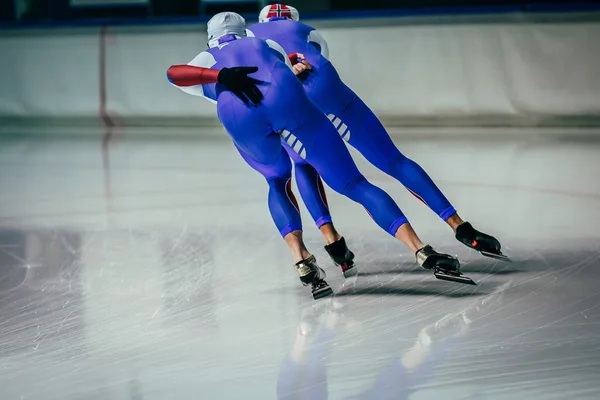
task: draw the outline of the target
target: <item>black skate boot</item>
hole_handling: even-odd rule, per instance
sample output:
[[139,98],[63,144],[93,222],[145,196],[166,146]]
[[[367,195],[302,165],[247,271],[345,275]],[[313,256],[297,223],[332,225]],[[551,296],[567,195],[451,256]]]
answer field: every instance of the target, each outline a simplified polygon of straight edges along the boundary
[[341,267],[344,277],[348,278],[357,274],[357,269],[354,264],[354,254],[349,250],[347,246],[344,238],[342,237],[341,239],[324,247],[327,252],[333,261],[336,265]]
[[476,285],[476,283],[469,278],[460,273],[460,264],[457,259],[449,255],[436,252],[430,245],[427,245],[415,253],[417,263],[426,269],[433,270],[434,275],[437,279],[450,281],[467,284]]
[[304,286],[311,285],[312,289],[313,298],[318,299],[333,294],[333,291],[324,279],[326,275],[325,271],[318,266],[316,259],[314,255],[295,264],[295,266],[301,281]]
[[457,240],[469,247],[477,251],[482,255],[508,262],[512,261],[501,252],[501,246],[498,240],[491,236],[476,230],[469,222],[465,222],[457,227],[456,234],[455,236]]

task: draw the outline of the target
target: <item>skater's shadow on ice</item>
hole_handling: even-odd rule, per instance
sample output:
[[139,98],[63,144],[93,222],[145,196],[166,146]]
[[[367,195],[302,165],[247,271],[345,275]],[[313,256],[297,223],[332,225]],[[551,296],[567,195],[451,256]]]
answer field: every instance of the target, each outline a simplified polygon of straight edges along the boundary
[[433,288],[403,287],[384,286],[368,287],[369,286],[362,287],[357,284],[354,288],[341,291],[335,294],[336,297],[341,296],[354,296],[367,295],[384,296],[388,295],[401,296],[440,296],[450,298],[457,298],[478,297],[488,294],[488,292],[480,288],[475,291],[470,290],[460,291],[451,291],[446,288],[441,288],[437,289]]
[[432,275],[431,280],[421,281],[402,280],[392,279],[388,281],[374,280],[358,276],[356,281],[350,285],[346,285],[334,295],[337,296],[377,295],[382,296],[388,295],[401,296],[438,296],[457,299],[460,298],[477,297],[487,295],[494,291],[503,284],[489,280],[480,281],[477,286],[465,285],[438,280]]
[[[471,274],[481,274],[502,276],[506,276],[526,273],[543,266],[541,260],[527,260],[529,261],[519,262],[516,268],[512,262],[511,264],[503,262],[500,264],[496,261],[489,262],[483,261],[472,262],[461,266],[461,272],[466,275]],[[391,261],[371,262],[371,269],[367,264],[358,272],[358,276],[367,277],[371,276],[404,274],[417,275],[432,275],[431,271],[419,267],[415,267],[413,263],[405,265],[399,264]]]
[[488,261],[484,260],[480,260],[464,263],[461,267],[461,271],[465,274],[483,274],[495,276],[506,276],[518,274],[523,274],[548,270],[549,264],[547,259],[529,259],[525,260],[514,261],[511,263],[507,263],[502,261],[492,260]]

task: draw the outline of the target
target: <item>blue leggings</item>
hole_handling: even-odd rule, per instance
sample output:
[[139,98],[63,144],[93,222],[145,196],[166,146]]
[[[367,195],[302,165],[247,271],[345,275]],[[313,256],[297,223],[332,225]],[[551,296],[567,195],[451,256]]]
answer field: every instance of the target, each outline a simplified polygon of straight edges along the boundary
[[299,156],[285,141],[281,141],[283,146],[294,163],[295,169],[295,177],[301,197],[315,223],[318,228],[327,223],[332,223],[332,218],[329,209],[325,190],[321,179],[316,169]]
[[269,208],[274,222],[282,236],[302,228],[301,218],[294,198],[290,193],[291,163],[289,155],[282,145],[281,139],[302,159],[309,163],[333,190],[361,204],[380,227],[392,235],[408,220],[389,195],[381,189],[369,183],[359,171],[335,128],[323,113],[309,99],[300,81],[285,65],[281,64],[272,70],[272,80],[266,89],[262,88],[265,96],[263,101],[258,107],[249,107],[230,92],[222,92],[218,95],[217,112],[222,123],[247,163],[265,177],[269,185]]
[[[286,142],[282,141],[282,146],[295,165],[295,176],[301,197],[315,223],[318,228],[325,224],[332,222],[325,190],[319,174],[316,169],[299,156]],[[265,177],[270,187],[269,196],[269,204],[271,212],[287,214],[291,211],[288,207],[292,206],[299,211],[299,207],[291,186],[291,164],[286,163],[285,160],[280,160],[274,165],[263,165],[255,161],[236,145],[238,151],[246,162]],[[296,223],[288,226],[281,232],[283,236],[291,231],[302,228],[301,224]],[[284,203],[283,207],[277,206]],[[280,219],[278,215],[275,221]]]
[[[334,67],[329,63],[319,67],[318,77],[307,81],[304,86],[312,101],[324,112],[334,125],[341,137],[360,152],[370,163],[380,170],[396,179],[402,184],[415,196],[428,206],[444,221],[454,214],[456,210],[423,169],[415,162],[403,155],[397,148],[381,123],[375,115],[363,101],[349,88],[342,82]],[[304,201],[315,221],[319,220],[319,212],[331,219],[328,210],[324,210],[318,201]],[[307,169],[301,172],[305,181],[317,181],[316,171]],[[305,194],[303,190],[314,190],[314,186],[298,186],[303,198],[313,199],[315,195]],[[297,169],[300,164],[294,159]],[[301,181],[296,173],[297,179]]]

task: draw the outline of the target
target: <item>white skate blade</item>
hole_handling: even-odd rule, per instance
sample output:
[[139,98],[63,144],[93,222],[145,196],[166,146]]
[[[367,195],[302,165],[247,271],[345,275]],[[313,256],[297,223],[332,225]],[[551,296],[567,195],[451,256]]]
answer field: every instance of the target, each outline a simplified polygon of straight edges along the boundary
[[438,279],[448,281],[466,284],[473,285],[477,285],[473,280],[461,274],[460,275],[456,275],[450,274],[439,270],[434,272],[434,276]]
[[343,272],[344,277],[347,278],[352,278],[357,276],[358,274],[358,268],[355,266],[353,266],[353,267]]
[[506,256],[502,254],[490,253],[491,252],[481,251],[480,250],[480,254],[484,256],[496,259],[503,261],[512,263],[512,260]]

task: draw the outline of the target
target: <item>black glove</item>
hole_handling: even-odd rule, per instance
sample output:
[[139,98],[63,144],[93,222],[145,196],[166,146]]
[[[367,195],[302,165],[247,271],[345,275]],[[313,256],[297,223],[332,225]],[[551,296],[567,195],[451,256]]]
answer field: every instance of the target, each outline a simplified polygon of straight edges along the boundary
[[258,71],[258,67],[234,67],[232,68],[225,68],[221,69],[218,75],[218,82],[223,85],[242,100],[245,104],[250,105],[250,101],[254,105],[258,105],[263,98],[263,95],[256,85],[263,82],[247,76]]

